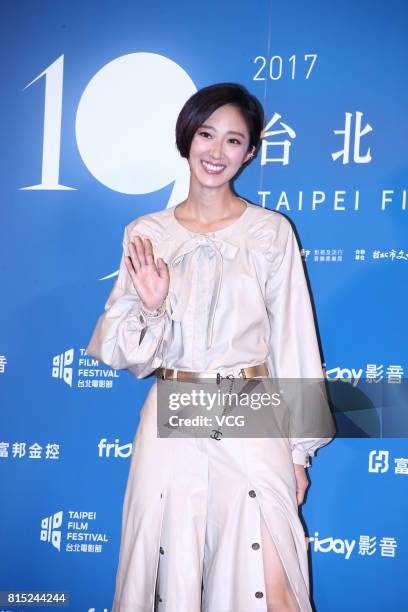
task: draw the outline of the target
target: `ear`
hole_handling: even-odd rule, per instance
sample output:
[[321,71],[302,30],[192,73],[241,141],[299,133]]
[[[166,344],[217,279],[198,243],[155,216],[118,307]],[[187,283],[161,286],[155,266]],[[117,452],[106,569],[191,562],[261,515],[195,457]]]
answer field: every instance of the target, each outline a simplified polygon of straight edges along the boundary
[[254,156],[255,148],[255,146],[252,146],[251,150],[247,153],[243,160],[242,164],[244,164],[251,160]]

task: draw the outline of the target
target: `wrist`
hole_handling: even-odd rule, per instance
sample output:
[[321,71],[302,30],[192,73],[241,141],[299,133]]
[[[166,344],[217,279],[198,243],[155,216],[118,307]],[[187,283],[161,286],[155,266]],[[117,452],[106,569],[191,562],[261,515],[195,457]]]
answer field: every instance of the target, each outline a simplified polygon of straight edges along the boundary
[[165,300],[157,307],[149,307],[145,306],[143,302],[141,302],[141,309],[143,313],[147,316],[152,317],[158,316],[163,313],[163,312],[165,308]]

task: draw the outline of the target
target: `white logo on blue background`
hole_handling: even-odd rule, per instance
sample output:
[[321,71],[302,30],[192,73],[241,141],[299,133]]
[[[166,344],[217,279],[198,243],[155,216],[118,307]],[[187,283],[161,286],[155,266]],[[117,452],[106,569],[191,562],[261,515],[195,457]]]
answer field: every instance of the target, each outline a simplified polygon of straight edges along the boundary
[[64,379],[62,380],[72,388],[73,370],[72,366],[74,358],[74,349],[72,348],[60,354],[53,357],[52,377]]
[[61,529],[63,518],[63,511],[60,511],[48,517],[43,518],[41,521],[41,530],[40,537],[41,541],[50,542],[60,552],[61,540]]

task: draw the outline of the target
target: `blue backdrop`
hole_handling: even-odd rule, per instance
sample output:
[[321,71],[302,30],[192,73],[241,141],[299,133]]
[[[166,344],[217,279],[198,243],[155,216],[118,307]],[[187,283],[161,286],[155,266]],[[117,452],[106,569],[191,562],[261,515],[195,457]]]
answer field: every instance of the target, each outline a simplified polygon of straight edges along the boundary
[[[0,464],[2,488],[0,590],[69,590],[72,611],[110,610],[120,541],[121,512],[131,446],[139,411],[153,378],[138,381],[127,372],[116,372],[84,354],[87,343],[113,283],[119,263],[124,226],[137,216],[176,204],[186,196],[189,170],[174,148],[174,122],[185,100],[200,87],[220,81],[237,81],[248,87],[264,104],[268,126],[257,158],[235,183],[236,192],[254,202],[287,215],[298,229],[313,295],[327,377],[331,380],[343,378],[354,392],[366,377],[374,384],[401,384],[405,374],[407,337],[404,312],[408,260],[406,182],[407,158],[407,5],[401,0],[384,3],[283,0],[184,2],[107,0],[100,2],[3,0],[0,8],[2,96],[0,265],[2,284],[0,307],[0,378],[1,400]],[[309,539],[313,598],[318,612],[406,610],[408,449],[405,439],[348,439],[337,439],[319,451],[309,471],[311,485],[301,513]]]

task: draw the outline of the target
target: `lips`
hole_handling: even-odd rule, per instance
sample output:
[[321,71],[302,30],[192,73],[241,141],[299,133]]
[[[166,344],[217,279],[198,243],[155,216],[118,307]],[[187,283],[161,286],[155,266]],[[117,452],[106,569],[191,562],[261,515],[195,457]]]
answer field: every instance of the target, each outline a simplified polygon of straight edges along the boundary
[[225,165],[217,164],[215,164],[202,160],[202,164],[204,168],[208,174],[215,174],[217,175],[222,173],[226,167]]

